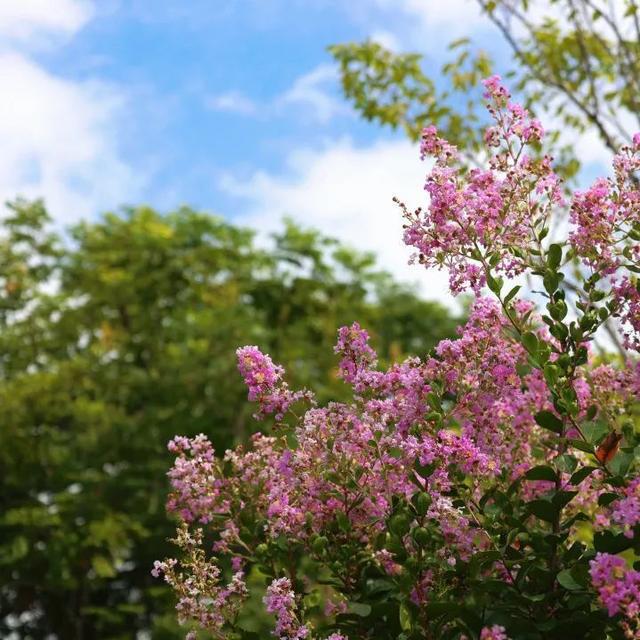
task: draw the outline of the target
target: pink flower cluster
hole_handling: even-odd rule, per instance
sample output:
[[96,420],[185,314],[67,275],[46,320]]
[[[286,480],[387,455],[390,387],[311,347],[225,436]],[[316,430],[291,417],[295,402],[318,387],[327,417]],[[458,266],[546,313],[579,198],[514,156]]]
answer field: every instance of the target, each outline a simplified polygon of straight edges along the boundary
[[531,447],[537,444],[540,433],[532,416],[538,411],[548,407],[548,390],[538,370],[533,370],[522,379],[517,368],[527,363],[527,354],[521,345],[508,337],[508,322],[495,302],[487,298],[477,298],[468,320],[460,330],[459,340],[443,340],[436,348],[436,358],[429,363],[430,377],[441,377],[446,390],[456,395],[455,414],[462,426],[462,433],[471,438],[480,450],[511,469],[516,477],[521,469],[531,464]]
[[[628,348],[640,348],[640,294],[633,277],[619,272],[640,262],[638,252],[627,242],[636,229],[640,200],[631,176],[639,167],[640,136],[615,159],[616,180],[600,181],[573,199],[571,247],[553,260],[544,243],[553,209],[564,204],[560,183],[546,157],[531,159],[524,150],[543,139],[543,127],[511,99],[498,77],[485,82],[493,124],[486,141],[496,151],[486,170],[463,171],[456,150],[429,126],[423,133],[422,153],[437,158],[425,185],[431,199],[427,211],[406,212],[405,242],[416,249],[421,264],[449,268],[451,291],[479,290],[499,274],[508,277],[525,272],[555,278],[563,255],[577,255],[588,269],[599,269],[610,286],[581,306],[588,311],[571,325],[536,315],[532,302],[477,297],[457,339],[441,341],[427,359],[409,358],[381,371],[366,331],[357,323],[339,330],[335,351],[339,357],[339,375],[352,390],[353,401],[317,406],[310,392],[290,391],[281,368],[254,345],[237,349],[238,366],[260,418],[272,414],[279,423],[287,413],[292,417],[273,435],[260,434],[218,459],[204,434],[192,439],[177,437],[168,445],[177,458],[169,476],[172,488],[167,507],[184,523],[177,538],[187,560],[158,563],[155,568],[179,593],[179,615],[217,632],[230,623],[247,594],[242,570],[264,550],[285,544],[302,552],[345,590],[327,596],[325,615],[340,617],[367,564],[387,581],[398,580],[411,607],[424,608],[452,571],[480,551],[496,551],[496,541],[477,513],[489,489],[503,495],[516,492],[525,501],[542,497],[543,508],[549,490],[560,490],[571,500],[563,515],[592,516],[597,526],[616,527],[632,539],[640,522],[640,477],[605,483],[614,472],[602,462],[577,481],[571,478],[575,468],[599,463],[579,424],[597,417],[602,424],[615,425],[640,394],[640,364],[627,363],[625,370],[596,362],[580,323],[606,295],[618,302],[599,311],[614,310],[626,323]],[[630,633],[638,633],[639,572],[627,568],[621,557],[599,554],[591,564],[592,583],[609,614],[622,616]],[[264,600],[267,612],[275,616],[275,636],[284,640],[315,639],[314,624],[305,617],[305,599],[292,586],[302,584],[291,566],[274,567]],[[230,564],[235,575],[223,588],[219,566],[202,549],[202,534],[188,531],[193,523],[206,525],[216,554]],[[493,560],[481,570],[488,579],[514,582],[508,563]],[[562,291],[545,294],[551,314],[564,319]],[[507,630],[497,624],[481,629],[481,640],[507,640]],[[599,496],[615,490],[619,497],[606,505],[599,504]],[[300,416],[289,410],[298,400],[308,403]],[[553,423],[548,429],[536,421],[542,411]],[[534,479],[523,478],[535,466],[544,467]],[[339,632],[326,640],[347,640]]]
[[[509,640],[505,628],[499,625],[494,625],[490,627],[483,627],[480,634],[480,640]],[[467,635],[462,635],[459,640],[469,640]]]
[[366,331],[361,328],[356,321],[349,327],[343,327],[339,329],[337,342],[334,351],[342,357],[339,366],[340,375],[347,383],[354,384],[355,388],[364,388],[367,384],[367,376],[377,363],[376,354],[368,343],[369,337]]
[[468,172],[458,164],[459,156],[455,147],[439,137],[434,126],[427,127],[422,134],[421,157],[434,156],[436,161],[424,187],[430,197],[429,207],[411,212],[402,206],[406,220],[404,236],[405,243],[417,250],[412,259],[428,267],[448,268],[451,291],[455,294],[470,288],[477,293],[486,283],[486,263],[491,260],[497,271],[512,276],[520,273],[529,265],[525,257],[532,248],[538,248],[541,230],[549,216],[552,206],[563,202],[559,178],[552,171],[549,158],[534,160],[522,152],[527,146],[542,139],[543,131],[539,122],[530,118],[526,110],[519,105],[509,102],[509,94],[496,75],[485,82],[490,103],[489,111],[495,123],[487,132],[486,139],[490,147],[498,147],[498,153],[491,158],[489,170],[474,169]]
[[634,528],[640,524],[640,477],[633,480],[628,486],[623,489],[621,498],[613,503],[612,514],[612,520],[617,524],[623,527],[625,536],[629,538],[634,538]]
[[167,503],[167,510],[177,512],[182,520],[189,523],[197,521],[205,525],[219,511],[225,512],[228,508],[225,498],[220,496],[220,467],[211,443],[204,434],[191,439],[179,435],[169,442],[167,449],[178,456],[173,467],[168,474],[173,491]]
[[618,209],[612,198],[613,187],[610,181],[604,178],[600,178],[586,191],[576,193],[572,204],[570,221],[575,225],[575,229],[571,234],[570,239],[577,252],[584,258],[587,263],[596,267],[604,266],[608,269],[616,266],[615,246],[613,240],[613,235],[618,215]]
[[257,417],[271,414],[275,414],[276,420],[281,420],[292,404],[304,398],[311,399],[310,393],[304,391],[292,392],[288,389],[288,385],[282,380],[283,372],[282,366],[274,365],[269,355],[262,353],[256,346],[245,346],[237,350],[238,367],[248,388],[248,400],[259,402],[260,408]]
[[511,95],[501,81],[500,76],[495,75],[484,80],[483,84],[485,88],[484,96],[488,103],[488,109],[496,122],[496,126],[488,128],[485,134],[485,142],[490,146],[499,147],[503,138],[515,138],[526,143],[541,142],[544,135],[544,130],[539,120],[530,118],[528,111],[519,104],[510,102]]
[[617,304],[617,315],[620,319],[622,323],[624,341],[627,348],[635,350],[640,350],[640,281],[626,276],[619,279],[619,281],[613,286],[613,290]]
[[[273,635],[282,640],[302,640],[310,637],[310,630],[308,625],[300,623],[297,614],[297,608],[296,597],[289,579],[285,577],[273,580],[267,588],[266,594],[263,600],[267,612],[276,616],[276,623]],[[348,640],[348,637],[338,633],[332,633],[325,640]]]
[[640,291],[637,277],[624,272],[625,267],[636,273],[640,268],[640,204],[640,190],[636,187],[640,169],[640,134],[635,134],[633,145],[623,147],[613,160],[615,178],[599,178],[587,191],[575,193],[571,209],[571,218],[574,228],[569,237],[570,242],[577,254],[589,268],[609,276],[617,307],[616,314],[623,324],[625,344],[628,348],[636,350],[640,347]]
[[[418,251],[411,258],[428,267],[448,268],[451,291],[456,294],[470,288],[477,294],[486,283],[486,269],[489,261],[495,272],[511,277],[537,265],[531,257],[541,250],[541,242],[554,208],[565,204],[560,180],[551,168],[550,158],[533,159],[524,152],[527,146],[541,141],[544,129],[520,105],[510,102],[510,95],[497,75],[485,81],[489,112],[495,124],[486,130],[485,141],[498,152],[489,159],[490,170],[473,169],[467,173],[459,164],[460,158],[457,149],[441,138],[433,126],[424,128],[421,146],[421,157],[435,157],[435,164],[428,176],[425,188],[430,197],[429,208],[410,211],[403,206],[405,221],[404,242]],[[640,134],[636,134],[633,145],[622,148],[614,160],[615,179],[598,179],[590,189],[575,194],[571,204],[571,220],[573,227],[568,239],[578,255],[589,266],[611,276],[623,264],[640,265],[640,248],[629,241],[640,233],[640,196],[636,181],[640,166]],[[633,329],[637,341],[640,294],[628,277],[617,282],[618,298],[622,307],[621,316]]]
[[639,256],[637,247],[625,256],[624,249],[628,242],[629,235],[640,223],[640,198],[633,182],[633,175],[640,167],[640,149],[632,151],[627,147],[627,153],[617,156],[614,162],[618,180],[600,178],[586,191],[576,193],[572,205],[570,221],[576,226],[570,235],[570,240],[579,255],[592,267],[607,272],[612,272],[627,260],[637,264]]
[[165,581],[172,586],[178,596],[177,611],[180,622],[194,621],[202,628],[211,631],[216,634],[222,630],[229,621],[235,619],[248,594],[242,571],[236,572],[226,586],[221,585],[221,571],[215,562],[207,559],[202,547],[203,535],[199,528],[192,534],[184,524],[179,530],[175,543],[181,548],[185,555],[180,568],[177,561],[172,559],[163,562],[155,561],[152,573],[155,577],[164,576]]
[[595,559],[591,561],[590,571],[593,584],[603,604],[606,608],[610,616],[620,614],[623,618],[623,627],[626,633],[626,637],[632,639],[640,637],[640,572],[629,568],[623,558],[611,554],[598,553]]
[[480,636],[480,640],[508,640],[505,628],[499,625],[494,625],[491,627],[486,627],[482,629]]
[[[356,395],[353,404],[334,403],[322,408],[310,407],[294,429],[296,447],[289,447],[284,440],[257,434],[248,450],[241,447],[226,453],[224,463],[229,469],[225,473],[206,437],[175,438],[168,447],[177,454],[175,466],[169,473],[173,489],[167,505],[186,522],[217,523],[216,552],[233,556],[244,550],[240,535],[244,508],[250,504],[256,521],[263,522],[269,540],[285,535],[289,542],[304,544],[316,558],[314,539],[334,529],[336,522],[348,521],[349,536],[367,548],[385,527],[395,497],[410,500],[419,485],[429,495],[429,505],[424,517],[437,526],[439,538],[435,552],[445,564],[488,548],[489,539],[479,534],[470,516],[448,497],[460,474],[465,477],[471,499],[508,469],[507,483],[536,464],[536,456],[545,435],[532,418],[538,410],[552,408],[544,381],[535,368],[523,376],[518,370],[528,362],[524,348],[509,335],[509,323],[493,300],[479,298],[457,340],[444,340],[424,363],[413,357],[382,372],[375,368],[376,354],[369,344],[367,333],[356,324],[340,330],[336,352],[342,357],[340,370]],[[303,638],[312,632],[296,616],[296,598],[286,577],[274,581],[265,600],[268,611],[277,615],[276,634],[282,638]],[[635,379],[601,365],[580,382],[585,404],[598,398],[623,404]],[[637,481],[615,505],[612,517],[622,525],[632,526],[637,520]],[[430,413],[435,396],[456,398],[447,411],[460,432],[447,428]],[[390,576],[403,571],[392,550],[382,548],[373,555]],[[411,599],[427,602],[433,575],[423,576],[413,587]],[[282,375],[280,368],[252,347],[252,360]],[[404,544],[411,554],[417,551],[411,532],[419,523],[411,524]],[[585,483],[585,499],[596,505],[599,492]],[[187,598],[180,611],[193,611],[201,621],[204,614]],[[418,464],[432,469],[427,479],[411,471]],[[264,375],[269,391],[282,377]],[[500,638],[500,629],[490,628],[486,637]],[[217,592],[218,570],[212,568],[211,580]],[[520,313],[529,313],[530,304],[517,304]],[[260,385],[264,378],[250,378],[250,384]],[[252,396],[261,403],[262,390]]]
[[275,580],[268,586],[264,601],[267,612],[276,616],[276,624],[274,635],[283,640],[301,640],[308,637],[309,633],[309,629],[306,625],[300,624],[296,616],[296,611],[297,607],[295,599],[295,595],[291,587],[291,583],[288,578],[284,577]]

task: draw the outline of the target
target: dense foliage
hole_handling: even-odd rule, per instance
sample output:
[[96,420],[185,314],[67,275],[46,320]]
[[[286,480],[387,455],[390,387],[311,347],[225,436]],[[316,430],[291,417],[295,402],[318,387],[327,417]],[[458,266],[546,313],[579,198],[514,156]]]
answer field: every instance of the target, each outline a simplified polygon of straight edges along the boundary
[[[168,447],[177,457],[169,475],[173,489],[167,507],[182,520],[175,539],[182,556],[157,562],[153,571],[176,589],[179,618],[220,638],[257,638],[244,611],[259,596],[274,619],[273,635],[281,639],[422,639],[543,640],[640,638],[640,405],[640,285],[635,274],[640,273],[640,133],[614,157],[613,176],[567,198],[549,158],[538,151],[544,135],[542,125],[511,99],[497,76],[484,82],[491,124],[483,136],[489,166],[468,170],[458,150],[429,126],[422,133],[422,154],[436,159],[426,181],[429,206],[413,211],[401,206],[406,220],[404,239],[421,265],[448,269],[452,292],[474,291],[477,300],[457,340],[442,340],[431,354],[380,369],[366,332],[355,322],[338,333],[339,374],[354,394],[349,402],[322,403],[311,391],[286,384],[283,369],[254,345],[237,350],[238,365],[261,420],[273,414],[273,422],[250,443],[218,457],[206,435],[174,437]],[[597,331],[612,316],[620,324],[628,357],[602,363],[591,346]],[[570,305],[562,284],[569,266],[577,279],[575,305]],[[569,210],[571,223],[566,237],[553,237],[554,221]],[[515,281],[527,279],[534,284],[529,292]]]
[[455,322],[441,306],[423,301],[376,269],[370,256],[356,254],[318,234],[287,224],[268,250],[254,241],[252,232],[209,215],[183,208],[165,216],[143,207],[107,215],[100,221],[81,224],[68,236],[52,232],[42,204],[18,202],[6,213],[0,240],[0,472],[0,636],[27,638],[133,638],[138,630],[153,629],[154,638],[176,638],[171,593],[148,574],[154,559],[169,552],[172,526],[166,519],[164,505],[168,488],[163,472],[171,461],[165,445],[177,428],[189,437],[206,430],[220,451],[248,437],[253,429],[232,352],[238,343],[260,342],[287,364],[295,384],[314,386],[324,398],[341,393],[329,349],[338,326],[362,316],[384,346],[385,357],[415,351],[424,353],[442,337],[453,334]]

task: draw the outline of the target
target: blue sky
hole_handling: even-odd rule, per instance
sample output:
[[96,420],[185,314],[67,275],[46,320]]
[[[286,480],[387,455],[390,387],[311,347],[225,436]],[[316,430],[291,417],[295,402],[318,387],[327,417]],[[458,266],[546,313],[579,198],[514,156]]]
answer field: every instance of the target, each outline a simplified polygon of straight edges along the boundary
[[[127,101],[121,149],[133,165],[151,167],[142,197],[163,208],[182,201],[217,210],[233,208],[216,184],[216,174],[223,171],[279,170],[286,153],[303,140],[313,144],[326,135],[348,134],[364,139],[372,134],[353,117],[330,117],[335,114],[315,114],[316,105],[302,101],[274,104],[289,92],[299,78],[330,62],[325,47],[330,41],[364,36],[363,30],[350,27],[335,9],[306,10],[296,3],[266,11],[259,2],[232,2],[222,10],[214,8],[217,2],[179,3],[190,6],[188,11],[177,8],[180,4],[165,2],[151,12],[149,1],[138,8],[119,6],[101,10],[67,45],[38,57],[48,70],[79,81],[95,77],[125,92]],[[329,110],[338,99],[334,78],[319,83],[318,90],[326,93]]]
[[336,71],[325,48],[332,43],[375,38],[395,48],[422,51],[432,69],[439,68],[446,56],[446,43],[467,34],[490,51],[499,39],[479,14],[473,0],[4,0],[0,5],[0,73],[8,100],[0,105],[0,139],[4,152],[0,162],[0,195],[4,200],[19,194],[44,197],[57,221],[67,224],[125,204],[149,203],[163,211],[185,203],[267,231],[277,228],[284,213],[358,247],[378,252],[382,264],[404,278],[422,281],[426,295],[441,298],[445,285],[441,275],[424,275],[406,267],[408,252],[400,241],[400,218],[390,199],[396,194],[411,204],[421,204],[424,172],[415,149],[401,136],[361,121],[341,96]]

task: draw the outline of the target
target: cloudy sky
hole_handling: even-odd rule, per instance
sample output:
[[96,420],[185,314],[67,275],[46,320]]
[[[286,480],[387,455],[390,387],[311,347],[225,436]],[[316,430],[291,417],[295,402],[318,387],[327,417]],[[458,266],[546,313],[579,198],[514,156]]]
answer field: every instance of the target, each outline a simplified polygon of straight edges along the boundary
[[427,54],[427,65],[437,71],[446,56],[446,43],[465,34],[491,49],[497,40],[490,26],[480,17],[472,0],[97,0],[1,0],[0,5],[0,79],[5,93],[0,105],[0,197],[44,197],[57,222],[70,223],[125,204],[148,203],[164,211],[183,203],[267,230],[276,228],[284,213],[358,247],[377,251],[383,265],[405,279],[419,280],[426,296],[442,297],[444,277],[407,267],[408,252],[400,242],[400,216],[390,200],[395,194],[413,206],[421,203],[424,172],[415,149],[402,136],[360,121],[340,93],[335,69],[325,47],[330,44],[372,37],[398,49],[419,50]]

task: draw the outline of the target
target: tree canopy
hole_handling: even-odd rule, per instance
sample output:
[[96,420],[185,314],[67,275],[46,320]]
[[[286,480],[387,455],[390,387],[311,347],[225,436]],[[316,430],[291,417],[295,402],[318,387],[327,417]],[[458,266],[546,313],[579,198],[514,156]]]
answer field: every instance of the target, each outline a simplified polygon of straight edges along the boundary
[[441,305],[425,301],[376,267],[373,256],[357,253],[318,233],[286,222],[269,245],[257,241],[254,232],[214,216],[184,208],[163,215],[147,207],[130,208],[73,227],[69,234],[53,231],[43,203],[20,201],[12,204],[4,221],[0,243],[0,443],[0,465],[3,489],[0,495],[0,636],[15,631],[23,638],[132,638],[138,630],[153,629],[153,638],[178,638],[170,592],[149,576],[153,561],[167,553],[172,527],[164,512],[167,488],[164,478],[171,458],[165,447],[174,433],[207,433],[220,451],[246,439],[253,429],[233,351],[239,344],[262,344],[289,367],[296,385],[314,387],[327,397],[345,393],[335,376],[336,362],[329,352],[339,326],[359,316],[374,330],[386,360],[408,353],[425,353],[441,338],[453,334],[456,321]]

